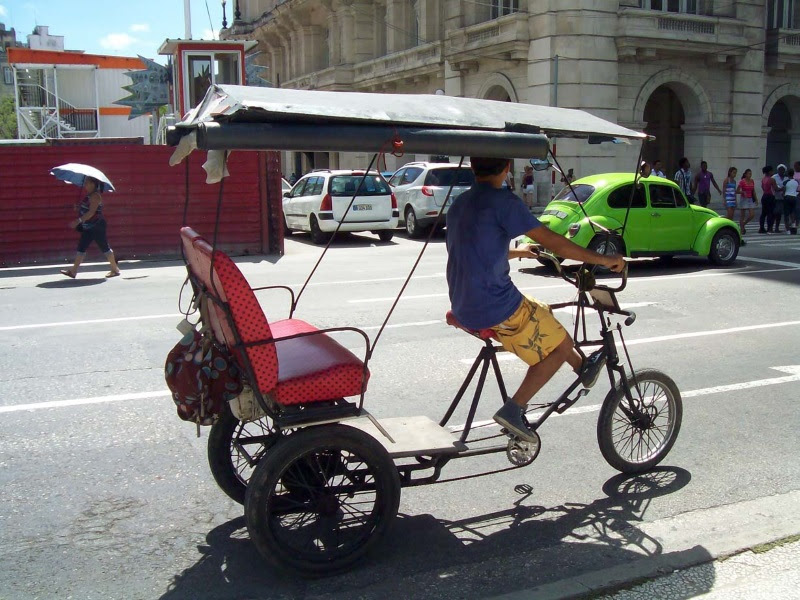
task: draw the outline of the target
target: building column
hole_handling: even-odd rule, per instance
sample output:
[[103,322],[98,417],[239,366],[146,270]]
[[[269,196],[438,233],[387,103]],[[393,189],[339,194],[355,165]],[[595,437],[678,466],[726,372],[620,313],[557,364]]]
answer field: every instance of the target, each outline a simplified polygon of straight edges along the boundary
[[338,14],[339,20],[341,25],[340,50],[341,64],[354,64],[354,44],[355,18],[354,9],[351,3],[342,6]]
[[330,12],[327,21],[329,34],[328,41],[328,45],[329,61],[331,66],[336,66],[342,64],[341,55],[341,41],[342,33],[340,29],[340,17],[334,12]]
[[[731,98],[731,107],[732,121],[730,141],[730,163],[736,165],[760,165],[766,162],[766,138],[762,136],[762,103],[764,84],[763,51],[749,50],[740,60],[733,72],[733,86]],[[754,174],[758,170],[754,166]]]

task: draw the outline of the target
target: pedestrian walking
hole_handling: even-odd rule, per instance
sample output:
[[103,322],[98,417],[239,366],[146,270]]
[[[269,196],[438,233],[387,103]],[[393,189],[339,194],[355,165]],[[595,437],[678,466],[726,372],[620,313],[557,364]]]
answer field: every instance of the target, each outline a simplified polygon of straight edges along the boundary
[[755,207],[758,203],[758,200],[755,189],[755,183],[752,177],[752,173],[751,169],[746,169],[737,187],[736,192],[740,197],[740,230],[742,235],[746,234],[746,224],[750,222],[755,216]]
[[288,180],[289,182],[292,186],[296,183],[298,178],[296,172],[292,172]]
[[692,175],[688,158],[682,157],[679,162],[679,167],[674,176],[674,180],[677,184],[687,199],[692,204],[697,203],[692,192]]
[[772,212],[774,219],[774,229],[768,225],[767,230],[778,233],[780,229],[781,216],[784,214],[784,192],[785,184],[788,180],[786,173],[786,165],[780,164],[777,168],[777,173],[772,177],[776,180],[775,201],[774,208]]
[[515,182],[513,172],[513,160],[511,166],[508,171],[505,178],[502,183],[502,187],[508,189],[513,192],[515,191]]
[[103,213],[103,206],[102,197],[100,192],[101,186],[99,180],[86,175],[83,185],[84,197],[78,208],[78,218],[69,223],[69,228],[74,229],[80,233],[76,256],[71,269],[61,269],[60,273],[74,279],[91,243],[95,242],[104,254],[112,269],[105,276],[109,278],[120,276],[120,269],[116,261],[114,253],[110,247],[106,235],[107,225]]
[[666,177],[665,173],[663,170],[661,162],[658,158],[653,162],[652,169],[652,174],[662,178]]
[[723,182],[724,197],[726,209],[726,217],[732,220],[734,219],[737,202],[737,183],[736,179],[737,171],[736,167],[730,167],[726,178]]
[[524,172],[521,183],[522,189],[522,197],[524,202],[529,209],[533,207],[535,202],[535,193],[533,169],[531,165],[524,166]]
[[777,182],[773,177],[774,171],[770,164],[762,168],[763,177],[761,181],[762,195],[762,208],[759,220],[759,234],[766,234],[773,224],[774,220],[775,193],[777,186]]
[[569,167],[567,174],[563,175],[560,180],[565,187],[574,182],[576,178],[574,174],[574,169]]
[[794,169],[789,169],[787,173],[787,180],[785,184],[784,197],[784,221],[787,234],[796,234],[797,230],[798,190],[800,183],[795,177],[796,174]]
[[692,190],[696,195],[701,206],[706,207],[710,204],[710,191],[712,183],[720,195],[723,195],[712,173],[708,169],[707,161],[701,161],[700,165],[700,169],[693,179],[692,186]]

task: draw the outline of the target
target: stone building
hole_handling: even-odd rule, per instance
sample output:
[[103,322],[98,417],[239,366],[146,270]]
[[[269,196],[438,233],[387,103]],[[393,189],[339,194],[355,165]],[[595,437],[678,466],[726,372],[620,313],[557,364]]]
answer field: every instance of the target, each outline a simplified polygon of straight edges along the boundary
[[[705,159],[721,181],[730,165],[759,171],[763,164],[800,160],[800,8],[791,0],[237,0],[233,24],[222,36],[255,39],[274,86],[308,89],[406,93],[436,93],[583,109],[610,120],[657,136],[643,148],[646,159],[660,158],[671,176],[681,156],[688,156],[694,169]],[[633,168],[639,147],[620,145],[593,145],[560,139],[556,150],[564,167],[574,167],[577,175]],[[321,154],[285,157],[285,171],[305,171],[312,167],[365,166],[364,156]],[[405,156],[387,168],[424,157]]]
[[0,75],[3,75],[0,79],[0,97],[9,96],[14,96],[14,85],[13,70],[8,61],[7,49],[17,47],[21,45],[16,38],[16,32],[14,28],[7,30],[4,23],[0,23]]

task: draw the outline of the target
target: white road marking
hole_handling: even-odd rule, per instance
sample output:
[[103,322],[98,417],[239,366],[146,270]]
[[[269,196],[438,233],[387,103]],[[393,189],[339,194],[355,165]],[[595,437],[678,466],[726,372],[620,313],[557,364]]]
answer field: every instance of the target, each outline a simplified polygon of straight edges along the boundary
[[132,400],[170,397],[172,392],[166,391],[157,391],[153,392],[144,392],[105,396],[66,400],[35,403],[5,406],[0,407],[0,413],[6,413],[30,410],[35,410],[47,408],[60,408],[73,406]]
[[778,266],[791,267],[795,269],[800,268],[800,263],[784,261],[769,259],[755,258],[751,257],[746,257],[739,255],[738,259],[750,262],[753,262]]
[[[432,325],[444,323],[444,320],[431,320],[429,321],[413,322],[407,323],[391,324],[386,326],[386,329],[395,328],[411,327]],[[381,325],[376,325],[374,326],[369,326],[360,328],[363,330],[376,330],[380,329]]]
[[[398,281],[405,281],[408,276],[404,276],[400,277],[392,277],[354,280],[340,281],[331,281],[309,282],[308,286],[341,285],[348,285],[362,283],[387,282]],[[416,275],[412,277],[412,281],[419,279],[444,278],[445,273],[435,273],[437,274],[425,275]],[[301,283],[294,284],[284,284],[297,289],[299,289],[303,284]]]
[[[791,270],[800,270],[800,263],[751,258],[739,256],[744,261],[760,262],[790,268],[750,270],[746,267],[742,267],[725,271],[714,271],[690,274],[672,274],[655,276],[631,278],[628,281],[628,285],[653,282],[710,277],[717,277],[744,274],[755,274]],[[566,283],[552,285],[519,287],[522,292],[540,290],[563,288],[573,288],[573,285]],[[363,298],[348,300],[347,302],[353,304],[372,303],[394,301],[396,296],[389,297]],[[421,295],[403,295],[401,300],[424,299],[439,297],[448,297],[447,292]]]
[[[800,364],[781,367],[769,367],[772,369],[791,374],[786,376],[705,388],[681,392],[682,399],[703,396],[720,393],[737,391],[793,382],[800,381]],[[597,412],[601,409],[602,404],[594,404],[585,406],[571,407],[564,414],[554,413],[550,417],[572,416],[582,414]],[[493,420],[474,421],[473,428],[479,427],[484,428],[500,426]],[[544,411],[539,410],[527,413],[530,419],[537,419]],[[463,431],[463,425],[448,426],[452,431]]]
[[100,319],[72,321],[57,322],[21,325],[0,327],[0,331],[6,331],[28,329],[62,326],[68,326],[89,324],[131,321],[168,318],[180,319],[184,316],[175,312],[170,314],[150,315],[131,317],[124,317]]
[[[397,296],[389,296],[391,297],[364,298],[348,300],[347,302],[353,304],[380,302],[394,301]],[[527,287],[519,287],[519,291],[529,291],[560,288],[568,288],[575,287],[570,284],[566,283],[561,284]],[[416,295],[403,295],[402,300],[425,299],[439,297],[448,297],[448,292],[436,293]]]
[[[718,335],[748,331],[780,327],[800,325],[800,321],[788,321],[784,322],[772,323],[714,330],[701,331],[646,338],[634,339],[625,341],[627,346],[675,340]],[[509,353],[497,354],[497,360],[501,362],[520,360],[517,356]],[[466,358],[459,361],[464,364],[473,364],[474,358]],[[617,342],[617,346],[621,346],[621,342]]]
[[[0,407],[0,414],[54,408],[60,408],[131,400],[158,399],[171,397],[171,391],[153,391],[66,400],[4,406]],[[792,382],[800,381],[800,365],[769,367],[789,374],[785,376],[704,388],[680,393],[683,398],[698,397],[712,394],[750,389]],[[553,417],[582,414],[599,411],[602,404],[596,404],[571,408],[562,415],[554,412]],[[498,425],[492,420],[473,422],[473,427],[483,427]],[[533,417],[538,416],[542,411],[528,413]],[[450,429],[457,430],[464,427],[453,425]]]
[[[620,308],[623,310],[627,310],[631,309],[657,305],[657,302],[636,302],[632,303],[620,303]],[[553,310],[554,314],[556,312],[575,313],[576,306],[571,306],[569,307],[564,307]]]

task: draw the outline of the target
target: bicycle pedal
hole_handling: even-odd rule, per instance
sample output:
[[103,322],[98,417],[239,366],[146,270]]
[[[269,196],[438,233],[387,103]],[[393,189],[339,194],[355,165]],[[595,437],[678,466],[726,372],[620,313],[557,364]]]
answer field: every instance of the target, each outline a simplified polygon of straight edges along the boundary
[[579,399],[588,394],[590,390],[588,388],[584,388],[579,390],[575,397],[566,399],[560,403],[555,407],[554,411],[560,414],[562,414],[569,408],[575,404]]

